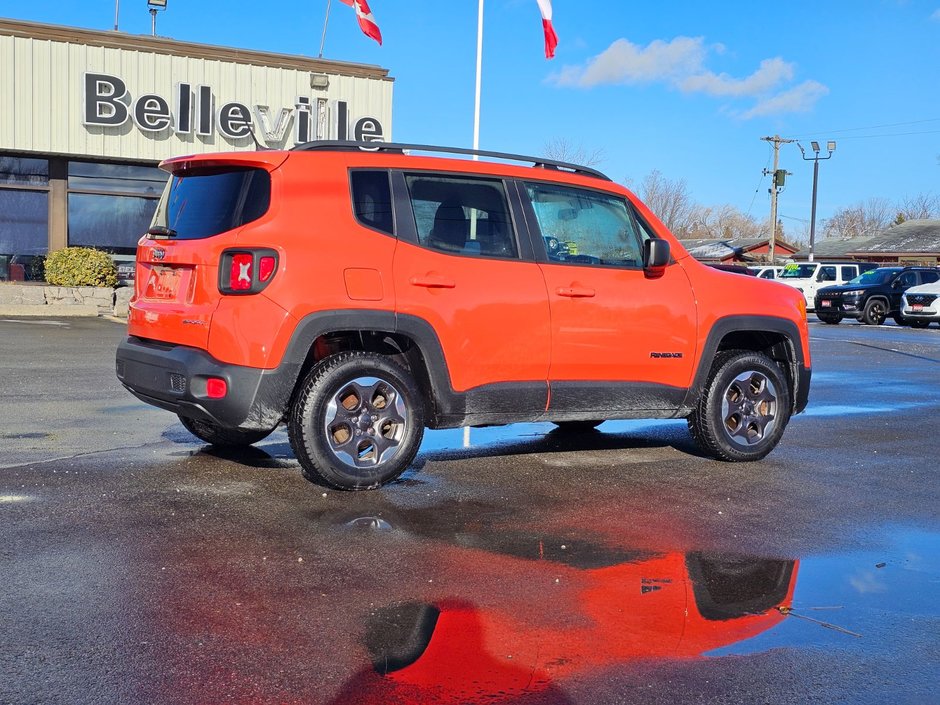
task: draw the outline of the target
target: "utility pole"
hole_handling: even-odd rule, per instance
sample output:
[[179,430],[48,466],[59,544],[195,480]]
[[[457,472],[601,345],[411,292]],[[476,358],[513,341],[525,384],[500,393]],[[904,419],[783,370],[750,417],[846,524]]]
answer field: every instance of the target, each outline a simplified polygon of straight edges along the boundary
[[797,140],[781,138],[778,134],[772,137],[768,136],[759,139],[772,143],[774,150],[772,172],[764,168],[763,175],[773,175],[773,181],[769,191],[771,195],[771,235],[769,243],[769,253],[770,265],[775,262],[775,246],[777,227],[777,198],[780,190],[784,185],[787,172],[779,168],[779,149],[781,144],[793,143]]

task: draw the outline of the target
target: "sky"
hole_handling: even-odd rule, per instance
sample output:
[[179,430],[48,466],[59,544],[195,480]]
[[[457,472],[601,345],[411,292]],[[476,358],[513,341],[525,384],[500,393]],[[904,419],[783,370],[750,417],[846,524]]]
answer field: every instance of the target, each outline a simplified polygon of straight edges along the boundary
[[[554,24],[559,40],[555,58],[546,61],[537,0],[485,0],[480,149],[539,155],[556,139],[604,156],[596,166],[616,181],[637,184],[654,168],[668,179],[685,181],[692,199],[706,206],[732,205],[760,219],[769,215],[769,181],[761,171],[771,166],[772,147],[760,138],[775,135],[799,139],[810,155],[810,141],[837,140],[836,152],[819,166],[818,222],[844,207],[875,197],[896,201],[923,193],[940,193],[940,0],[799,0],[783,3],[661,1],[656,3],[553,0]],[[384,39],[382,47],[360,32],[352,8],[333,0],[323,58],[383,66],[394,79],[392,137],[394,141],[472,147],[478,0],[368,0]],[[319,51],[327,0],[267,0],[171,0],[157,21],[157,33],[177,40],[312,56]],[[105,30],[114,28],[115,0],[32,0],[28,3],[2,1],[0,17]],[[798,236],[810,219],[813,166],[794,144],[781,146],[780,166],[791,173],[778,205],[785,231]],[[120,2],[120,31],[150,34],[146,0]]]

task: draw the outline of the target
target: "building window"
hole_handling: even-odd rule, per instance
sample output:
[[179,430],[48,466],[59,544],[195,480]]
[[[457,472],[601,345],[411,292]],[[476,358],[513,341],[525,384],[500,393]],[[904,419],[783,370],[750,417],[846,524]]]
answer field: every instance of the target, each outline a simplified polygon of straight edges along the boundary
[[109,164],[73,161],[68,164],[68,245],[93,247],[117,254],[133,254],[140,238],[148,229],[159,198],[169,175],[154,167]]
[[0,156],[0,280],[22,281],[42,278],[42,256],[47,252],[48,240],[49,199],[48,190],[49,177],[47,160],[4,156]]
[[25,186],[48,187],[49,173],[48,161],[44,159],[22,158],[18,157],[0,156],[0,188],[8,186]]

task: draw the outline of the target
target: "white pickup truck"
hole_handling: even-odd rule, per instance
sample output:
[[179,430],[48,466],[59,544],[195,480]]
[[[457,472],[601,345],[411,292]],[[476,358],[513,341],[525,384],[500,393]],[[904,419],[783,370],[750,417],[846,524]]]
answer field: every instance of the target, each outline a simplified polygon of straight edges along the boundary
[[807,310],[814,311],[814,298],[818,289],[823,287],[844,284],[864,272],[877,268],[877,264],[866,262],[807,262],[803,263],[791,262],[785,265],[782,273],[778,275],[776,281],[792,286],[802,292],[806,301]]

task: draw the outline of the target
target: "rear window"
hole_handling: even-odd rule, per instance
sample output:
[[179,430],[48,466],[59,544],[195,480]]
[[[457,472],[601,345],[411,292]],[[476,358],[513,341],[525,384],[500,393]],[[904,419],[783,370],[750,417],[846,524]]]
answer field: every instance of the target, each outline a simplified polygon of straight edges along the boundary
[[175,239],[184,240],[207,238],[236,228],[256,220],[266,213],[270,205],[270,174],[264,169],[227,167],[189,171],[173,176],[169,181],[155,213],[152,226],[173,231]]

